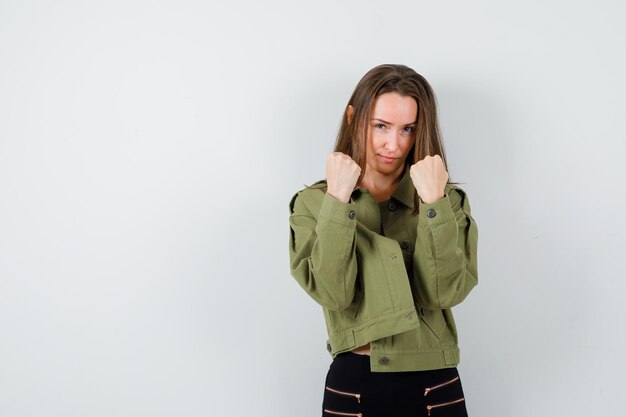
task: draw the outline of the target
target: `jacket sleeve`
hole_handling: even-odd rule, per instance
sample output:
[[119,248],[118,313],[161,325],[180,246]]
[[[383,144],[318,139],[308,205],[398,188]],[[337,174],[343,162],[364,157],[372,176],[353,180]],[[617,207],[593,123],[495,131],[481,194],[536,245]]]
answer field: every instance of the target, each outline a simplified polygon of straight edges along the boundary
[[427,204],[420,200],[417,236],[413,258],[413,279],[418,292],[415,297],[421,305],[428,309],[448,309],[462,302],[478,282],[477,261],[478,232],[476,223],[471,214],[469,201],[464,191],[456,186],[452,186],[443,198],[433,203]]
[[290,204],[290,230],[289,249],[291,274],[305,291],[319,304],[331,310],[339,311],[348,307],[354,298],[358,267],[356,257],[356,206],[354,202],[343,203],[325,192],[317,220],[307,207],[302,191],[295,195]]

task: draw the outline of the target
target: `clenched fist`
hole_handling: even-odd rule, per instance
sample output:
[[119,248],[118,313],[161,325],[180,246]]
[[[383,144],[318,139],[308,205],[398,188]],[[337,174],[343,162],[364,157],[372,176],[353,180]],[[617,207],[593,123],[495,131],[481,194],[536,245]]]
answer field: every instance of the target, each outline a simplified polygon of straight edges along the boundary
[[410,167],[410,176],[419,196],[424,203],[429,204],[435,202],[444,197],[445,186],[449,177],[448,173],[444,167],[442,159],[440,155],[436,155],[432,156],[428,155]]
[[327,192],[335,198],[345,203],[347,203],[356,184],[361,172],[360,166],[349,156],[340,152],[332,152],[327,159],[326,172],[327,186],[328,184]]

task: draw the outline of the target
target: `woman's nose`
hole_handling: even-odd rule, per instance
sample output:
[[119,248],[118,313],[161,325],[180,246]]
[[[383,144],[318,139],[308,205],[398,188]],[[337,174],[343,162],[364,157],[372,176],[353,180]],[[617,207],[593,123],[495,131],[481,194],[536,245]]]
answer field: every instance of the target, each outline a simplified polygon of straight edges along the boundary
[[389,151],[395,151],[398,147],[399,133],[397,132],[390,132],[387,138],[387,140],[385,148]]

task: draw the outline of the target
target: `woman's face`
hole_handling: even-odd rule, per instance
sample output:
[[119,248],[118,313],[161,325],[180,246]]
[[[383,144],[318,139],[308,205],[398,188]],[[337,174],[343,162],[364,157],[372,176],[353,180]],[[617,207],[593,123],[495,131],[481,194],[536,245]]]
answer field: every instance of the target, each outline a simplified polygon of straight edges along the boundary
[[404,96],[394,92],[381,94],[375,101],[368,130],[366,148],[366,174],[369,169],[371,174],[375,172],[384,175],[398,175],[402,172],[406,158],[414,145],[417,116],[417,103],[412,97]]

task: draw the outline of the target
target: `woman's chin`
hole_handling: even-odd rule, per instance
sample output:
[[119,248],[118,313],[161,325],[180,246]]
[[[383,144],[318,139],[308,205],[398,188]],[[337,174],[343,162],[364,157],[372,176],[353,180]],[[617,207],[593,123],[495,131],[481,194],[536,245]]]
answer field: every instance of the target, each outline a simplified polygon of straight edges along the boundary
[[392,164],[379,164],[377,167],[377,171],[382,174],[387,175],[395,174],[402,169],[402,165],[401,161],[397,161]]

